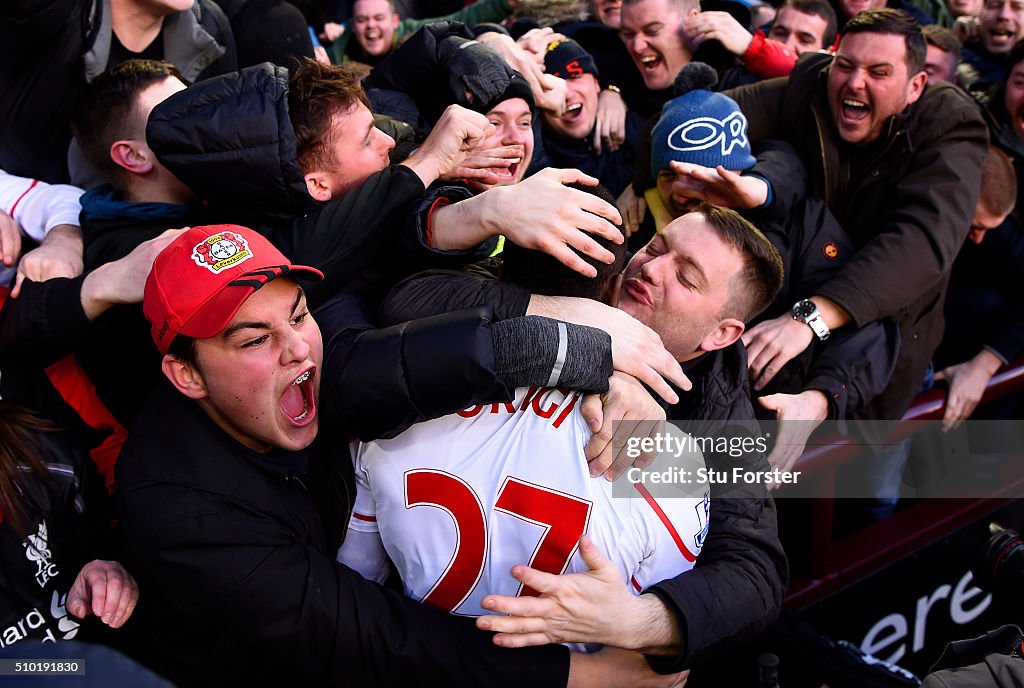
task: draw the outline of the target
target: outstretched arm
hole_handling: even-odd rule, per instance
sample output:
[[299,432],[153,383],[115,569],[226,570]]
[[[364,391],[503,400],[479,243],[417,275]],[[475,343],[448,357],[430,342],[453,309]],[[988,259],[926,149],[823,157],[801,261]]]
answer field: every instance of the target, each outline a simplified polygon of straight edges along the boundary
[[491,189],[472,198],[437,209],[431,216],[431,245],[438,249],[459,249],[474,246],[494,236],[502,235],[522,247],[544,251],[583,275],[593,277],[597,271],[577,255],[576,251],[607,263],[613,262],[613,255],[588,235],[595,234],[618,243],[624,240],[616,226],[621,224],[621,217],[615,207],[588,193],[564,186],[573,183],[596,185],[599,181],[576,170],[546,169],[519,184]]

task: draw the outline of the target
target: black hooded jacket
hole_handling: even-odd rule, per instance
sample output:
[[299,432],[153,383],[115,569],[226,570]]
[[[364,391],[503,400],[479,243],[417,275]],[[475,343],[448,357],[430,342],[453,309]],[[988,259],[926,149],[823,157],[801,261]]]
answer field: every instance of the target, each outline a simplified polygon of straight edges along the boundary
[[208,200],[214,210],[223,209],[237,215],[235,222],[242,225],[250,217],[258,218],[261,225],[274,225],[304,215],[317,205],[307,192],[303,174],[297,163],[296,138],[288,114],[289,70],[269,63],[262,63],[179,92],[157,105],[151,112],[145,138],[160,160],[177,178],[201,197]]
[[427,128],[437,121],[448,105],[453,103],[484,113],[503,99],[516,73],[507,64],[494,50],[473,40],[473,32],[460,22],[443,22],[423,27],[377,65],[362,83],[374,106],[374,111],[393,116],[410,109],[418,116],[414,119],[402,116],[403,121]]

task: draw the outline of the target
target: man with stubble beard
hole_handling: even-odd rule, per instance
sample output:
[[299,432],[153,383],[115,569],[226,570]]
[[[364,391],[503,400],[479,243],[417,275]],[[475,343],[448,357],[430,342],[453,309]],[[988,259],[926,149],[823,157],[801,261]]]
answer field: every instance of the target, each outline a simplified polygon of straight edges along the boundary
[[[850,324],[859,327],[888,316],[897,319],[902,341],[896,367],[888,387],[860,414],[861,418],[899,420],[921,386],[927,365],[943,333],[942,297],[954,260],[968,232],[979,193],[981,164],[986,152],[987,132],[976,107],[964,93],[947,83],[928,84],[924,68],[926,45],[919,25],[908,15],[898,10],[880,9],[861,13],[848,22],[835,56],[815,55],[801,61],[788,79],[764,82],[729,92],[749,118],[751,139],[784,138],[796,147],[809,173],[809,193],[824,199],[857,248],[852,258],[809,298],[816,306],[803,322],[822,322],[829,332]],[[817,334],[811,327],[793,328],[764,323],[748,333],[752,379],[770,380],[786,362],[804,350]],[[899,475],[883,480],[887,489],[874,493],[894,505]]]

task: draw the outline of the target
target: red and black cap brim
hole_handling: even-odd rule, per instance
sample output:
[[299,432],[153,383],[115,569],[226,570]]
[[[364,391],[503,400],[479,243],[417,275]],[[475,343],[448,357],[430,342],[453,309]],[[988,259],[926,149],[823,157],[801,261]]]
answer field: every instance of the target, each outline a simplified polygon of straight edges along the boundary
[[323,273],[316,268],[296,265],[277,265],[263,267],[239,275],[214,294],[183,323],[176,334],[201,339],[212,337],[225,329],[240,308],[252,294],[273,280],[282,277],[304,280],[323,280]]

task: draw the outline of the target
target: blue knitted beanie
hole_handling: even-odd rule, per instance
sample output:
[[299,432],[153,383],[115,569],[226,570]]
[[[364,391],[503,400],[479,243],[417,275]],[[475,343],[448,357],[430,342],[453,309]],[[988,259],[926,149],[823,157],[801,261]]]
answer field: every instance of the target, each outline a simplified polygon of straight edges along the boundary
[[747,134],[748,123],[736,102],[724,95],[710,90],[718,81],[713,69],[704,63],[694,62],[685,66],[676,77],[675,84],[676,97],[664,104],[660,118],[652,132],[651,149],[651,172],[654,177],[673,160],[710,167],[722,166],[733,171],[747,170],[755,164]]

